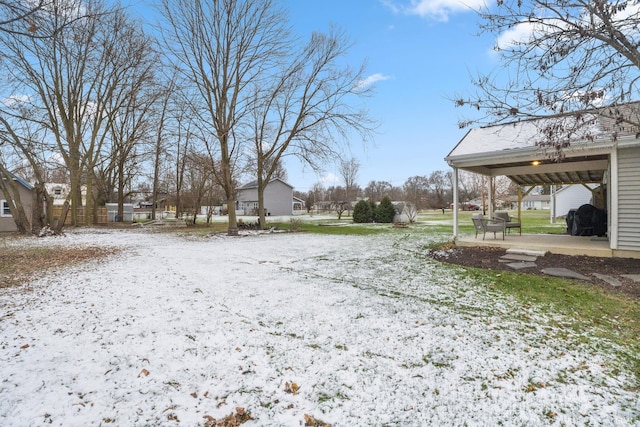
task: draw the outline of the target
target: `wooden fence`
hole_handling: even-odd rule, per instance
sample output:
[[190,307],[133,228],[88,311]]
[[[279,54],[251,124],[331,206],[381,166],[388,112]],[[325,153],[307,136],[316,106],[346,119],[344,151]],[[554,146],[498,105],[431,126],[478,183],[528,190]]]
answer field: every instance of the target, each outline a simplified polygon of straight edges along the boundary
[[[107,224],[108,220],[107,210],[106,207],[98,207],[94,212],[96,220],[96,224]],[[86,225],[85,216],[85,208],[81,207],[76,209],[77,220],[78,224],[76,225]],[[59,220],[62,214],[63,206],[55,205],[57,206],[53,206],[53,224],[56,224]],[[68,213],[65,221],[65,225],[70,225],[72,216],[71,213],[71,208]]]

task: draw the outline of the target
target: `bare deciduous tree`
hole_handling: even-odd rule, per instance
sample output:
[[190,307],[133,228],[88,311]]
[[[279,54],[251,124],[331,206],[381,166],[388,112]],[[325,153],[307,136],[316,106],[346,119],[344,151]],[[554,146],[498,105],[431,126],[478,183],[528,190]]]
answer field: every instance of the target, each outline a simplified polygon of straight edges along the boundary
[[[59,2],[55,0],[41,0],[33,1],[11,0],[0,0],[0,31],[16,36],[24,36],[41,38],[50,36],[61,28],[53,28],[41,25],[41,21],[46,19],[51,10],[57,6]],[[43,31],[45,27],[47,31]]]
[[[481,112],[482,118],[461,122],[461,126],[482,122],[501,123],[521,119],[551,117],[568,119],[552,122],[541,121],[541,138],[537,143],[560,151],[571,142],[572,137],[590,138],[588,127],[597,115],[608,117],[617,123],[640,130],[640,115],[616,106],[638,99],[638,82],[640,62],[638,22],[640,18],[640,5],[634,1],[579,0],[572,2],[561,0],[500,0],[496,7],[487,7],[478,11],[482,20],[481,31],[497,35],[495,49],[500,56],[501,64],[496,74],[481,75],[474,79],[475,93],[458,97],[455,102],[458,106],[467,105]],[[575,111],[587,111],[593,114],[580,114]]]
[[[20,118],[31,113],[18,102],[13,103],[5,100],[0,109],[0,169],[5,180],[11,180],[2,187],[5,198],[9,204],[17,213],[12,215],[18,230],[23,233],[30,232],[37,233],[50,222],[47,207],[50,201],[44,185],[46,172],[44,168],[46,151],[46,145],[41,142],[43,136],[42,129],[33,128],[31,123]],[[23,213],[24,209],[18,190],[8,169],[9,159],[13,159],[11,169],[22,171],[22,177],[31,177],[34,182],[34,200],[32,206],[32,218]]]
[[429,186],[429,179],[425,176],[414,176],[407,179],[403,187],[405,201],[413,205],[416,210],[424,209],[428,206]]
[[435,171],[430,174],[429,179],[431,198],[431,206],[435,208],[444,208],[448,206],[450,202],[451,191],[452,187],[452,171],[443,172],[445,171]]
[[280,37],[283,31],[279,11],[273,7],[271,0],[222,1],[206,0],[196,2],[189,0],[162,0],[162,13],[168,24],[168,31],[164,34],[167,48],[179,67],[192,90],[193,112],[201,121],[203,127],[210,129],[212,138],[203,139],[208,143],[215,139],[215,146],[210,145],[208,150],[212,159],[219,158],[219,168],[213,171],[226,193],[229,215],[228,234],[237,234],[237,223],[235,211],[235,192],[234,173],[235,163],[241,149],[238,135],[242,132],[241,123],[252,104],[255,86],[262,84],[259,80],[263,75],[266,64],[272,63],[274,53],[281,44]]
[[98,0],[86,2],[55,2],[56,7],[49,11],[47,25],[52,29],[64,27],[66,31],[58,32],[47,38],[26,38],[3,34],[0,41],[6,49],[5,65],[9,71],[12,95],[23,99],[23,103],[32,111],[32,115],[22,117],[47,131],[68,170],[70,178],[70,197],[72,209],[72,224],[78,224],[78,209],[83,206],[82,184],[86,186],[87,203],[85,207],[85,218],[88,223],[92,221],[93,170],[98,161],[101,147],[107,135],[107,128],[117,113],[122,102],[126,102],[131,75],[141,70],[135,66],[141,59],[140,50],[146,49],[145,42],[137,43],[137,31],[121,10],[109,10]]
[[364,189],[365,197],[372,201],[377,202],[381,201],[384,196],[389,194],[393,188],[392,184],[386,181],[370,181],[366,188]]
[[[162,94],[155,83],[157,56],[151,49],[152,44],[150,38],[138,31],[136,27],[127,22],[124,15],[117,14],[116,19],[124,20],[115,26],[114,33],[121,32],[120,42],[115,43],[128,59],[123,69],[116,71],[120,76],[109,96],[104,101],[110,114],[106,130],[105,154],[100,158],[101,153],[97,152],[97,173],[102,171],[104,175],[111,175],[113,179],[105,181],[110,184],[104,189],[103,200],[98,200],[99,204],[108,201],[115,201],[117,205],[117,221],[123,221],[123,207],[125,199],[128,195],[126,189],[131,187],[132,180],[139,172],[138,166],[141,162],[142,146],[151,140],[152,129],[157,127],[153,116],[154,106]],[[114,189],[117,197],[113,200]]]
[[[370,93],[371,88],[363,84],[364,78],[364,67],[353,70],[340,64],[339,60],[346,54],[350,44],[344,33],[334,28],[328,34],[314,33],[307,44],[300,49],[295,48],[295,40],[283,45],[290,52],[275,63],[273,71],[265,73],[267,83],[255,88],[255,102],[251,117],[255,150],[258,156],[258,199],[260,219],[260,226],[264,228],[264,190],[275,170],[267,166],[277,164],[284,156],[294,155],[317,171],[325,161],[339,155],[341,141],[347,141],[349,132],[355,132],[364,140],[368,139],[372,126],[372,122],[365,111],[353,107],[352,102]],[[285,41],[286,33],[279,36]],[[347,191],[351,190],[349,182]]]
[[358,182],[358,176],[359,172],[360,164],[357,159],[353,158],[348,159],[350,160],[344,160],[340,162],[339,168],[339,172],[342,179],[345,185],[346,195],[347,201],[351,202],[354,201],[358,194],[357,194],[359,189]]

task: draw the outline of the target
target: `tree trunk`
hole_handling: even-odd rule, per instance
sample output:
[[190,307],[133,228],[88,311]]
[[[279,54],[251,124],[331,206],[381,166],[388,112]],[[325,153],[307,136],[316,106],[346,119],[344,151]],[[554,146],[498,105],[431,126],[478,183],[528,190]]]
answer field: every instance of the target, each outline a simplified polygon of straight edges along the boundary
[[15,223],[17,229],[20,234],[26,234],[31,231],[31,224],[24,210],[20,196],[18,184],[14,179],[13,175],[6,170],[3,166],[0,166],[0,187],[8,205],[12,217]]
[[61,214],[57,224],[55,224],[54,230],[54,234],[58,235],[63,234],[63,230],[66,220],[68,212],[70,208],[70,205],[69,200],[65,200]]
[[95,223],[94,218],[94,206],[95,200],[93,196],[93,167],[87,169],[86,189],[85,204],[85,226],[93,225]]
[[258,228],[263,231],[266,227],[266,215],[264,203],[264,191],[265,183],[259,175],[258,180],[258,201],[259,223]]
[[32,233],[37,234],[41,231],[40,230],[50,224],[50,219],[48,207],[48,201],[49,197],[43,183],[39,182],[35,184],[34,193],[34,198],[32,210]]
[[124,167],[118,167],[117,202],[117,215],[116,222],[124,222],[124,188],[125,184],[124,175]]

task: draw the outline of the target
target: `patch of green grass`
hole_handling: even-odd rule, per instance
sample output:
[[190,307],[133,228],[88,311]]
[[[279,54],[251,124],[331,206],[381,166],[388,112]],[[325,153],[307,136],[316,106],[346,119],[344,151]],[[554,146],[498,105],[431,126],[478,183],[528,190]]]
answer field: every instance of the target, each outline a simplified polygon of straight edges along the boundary
[[[392,224],[355,224],[348,221],[301,222],[297,224],[297,230],[301,232],[306,232],[318,234],[335,235],[371,235],[390,232],[394,231]],[[286,223],[269,223],[268,226],[274,226],[279,230],[288,230],[290,225]]]
[[[564,234],[566,230],[566,222],[562,219],[558,219],[555,224],[550,223],[550,214],[548,210],[521,210],[522,232],[536,234],[540,233],[557,234]],[[430,210],[420,212],[416,225],[424,224],[428,225],[431,231],[448,232],[452,232],[453,216],[453,212],[447,209],[443,215],[441,210]],[[459,229],[461,234],[470,234],[474,232],[471,219],[472,215],[483,211],[458,211],[458,221]],[[518,212],[514,210],[508,210],[509,214],[515,218]]]
[[[408,228],[400,229],[394,228],[392,224],[361,224],[353,223],[351,216],[344,215],[339,220],[336,215],[331,218],[307,215],[297,216],[286,222],[271,222],[267,217],[267,228],[273,227],[278,230],[295,231],[329,235],[372,235],[389,232],[400,233],[433,234],[451,235],[453,230],[453,212],[447,209],[443,215],[442,210],[426,210],[420,212],[415,223],[408,224]],[[522,211],[523,233],[538,233],[561,234],[565,233],[566,225],[562,219],[555,224],[551,224],[549,218],[549,211],[542,210],[538,211]],[[198,223],[197,225],[189,224],[187,229],[172,230],[193,234],[226,233],[228,226],[227,222],[220,222],[216,221],[209,224]],[[470,216],[481,211],[458,211],[458,218],[459,231],[461,235],[475,233]],[[510,215],[517,216],[517,211],[509,211]]]
[[[465,268],[470,279],[483,283],[489,283],[490,288],[515,298],[525,307],[535,307],[544,313],[549,314],[558,329],[580,334],[587,331],[591,337],[608,341],[620,346],[624,351],[618,353],[619,360],[632,369],[636,376],[640,379],[640,302],[636,299],[601,288],[571,280],[504,271],[499,272],[473,268]],[[522,313],[511,314],[526,316],[526,309]]]

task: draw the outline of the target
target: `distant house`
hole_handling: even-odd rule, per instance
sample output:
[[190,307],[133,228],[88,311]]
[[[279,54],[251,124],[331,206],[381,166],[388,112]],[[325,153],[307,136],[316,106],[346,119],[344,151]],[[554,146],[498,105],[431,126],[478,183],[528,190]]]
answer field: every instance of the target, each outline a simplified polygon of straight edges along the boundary
[[552,193],[551,198],[551,219],[554,220],[559,217],[566,216],[571,209],[576,209],[585,204],[594,204],[594,191],[597,191],[598,187],[594,184],[586,184],[584,185],[577,184],[573,185],[566,185]]
[[[71,187],[69,184],[63,183],[45,183],[45,188],[48,194],[52,201],[53,206],[62,206],[69,195]],[[84,206],[86,203],[86,194],[87,190],[85,185],[81,186],[82,205]]]
[[[264,190],[264,202],[265,210],[267,215],[292,215],[294,210],[294,205],[300,206],[300,200],[293,197],[293,186],[278,178],[274,178],[266,186]],[[258,215],[258,189],[257,180],[244,185],[237,189],[237,209],[238,213],[246,215]]]
[[[14,180],[18,185],[20,199],[28,219],[33,223],[33,215],[34,197],[33,186],[25,180],[15,175],[11,174]],[[4,193],[0,189],[0,232],[11,232],[18,231],[10,210],[9,203]]]
[[45,188],[52,201],[53,206],[63,205],[69,192],[70,188],[69,184],[61,183],[45,183]]
[[[528,194],[522,198],[522,203],[521,207],[525,210],[546,210],[550,209],[550,196],[541,194]],[[511,195],[507,197],[508,205],[508,209],[517,209],[518,201],[518,195]]]
[[306,204],[304,200],[297,197],[293,197],[293,214],[300,213],[306,209]]

